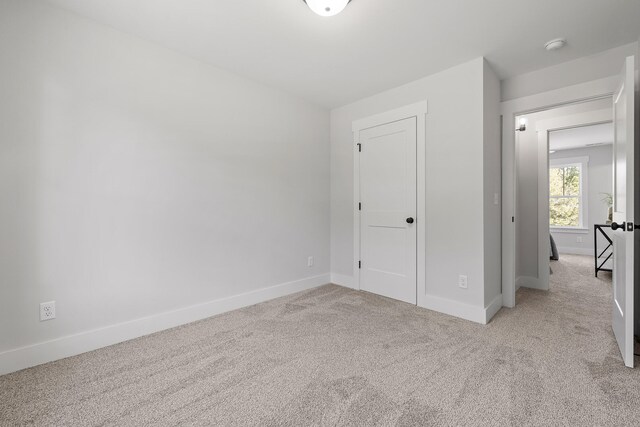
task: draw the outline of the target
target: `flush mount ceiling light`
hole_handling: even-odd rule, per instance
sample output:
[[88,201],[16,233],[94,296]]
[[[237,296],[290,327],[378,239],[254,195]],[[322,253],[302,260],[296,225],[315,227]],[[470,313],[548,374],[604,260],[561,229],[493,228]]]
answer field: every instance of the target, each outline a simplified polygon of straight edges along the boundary
[[312,11],[321,16],[333,16],[339,13],[343,10],[351,0],[303,0],[308,6]]
[[552,51],[560,49],[565,46],[567,42],[564,38],[559,38],[550,41],[545,44],[545,47],[547,51]]

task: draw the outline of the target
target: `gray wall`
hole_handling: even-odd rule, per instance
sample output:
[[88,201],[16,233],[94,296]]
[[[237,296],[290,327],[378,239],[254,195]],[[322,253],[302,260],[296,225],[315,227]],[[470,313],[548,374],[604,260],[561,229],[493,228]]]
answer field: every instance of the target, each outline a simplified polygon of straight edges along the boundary
[[[236,76],[38,1],[1,1],[0,6],[0,197],[0,352],[45,341],[322,274],[329,275],[329,112],[282,92]],[[57,301],[57,320],[39,323],[38,303],[51,300]],[[307,256],[315,256],[315,266],[307,268]]]
[[[353,280],[353,148],[352,121],[428,99],[429,109],[426,121],[426,281],[427,293],[447,300],[479,307],[485,307],[485,287],[490,285],[492,296],[499,287],[499,235],[487,245],[493,249],[485,253],[485,215],[490,215],[495,222],[500,214],[500,206],[493,204],[493,194],[500,191],[498,169],[491,169],[485,185],[486,166],[500,163],[496,155],[498,114],[498,82],[494,75],[485,76],[485,61],[481,58],[343,107],[331,111],[331,256],[332,274],[344,281]],[[469,276],[468,289],[458,288],[457,281],[461,273]],[[488,268],[498,268],[496,272],[485,273],[485,255],[493,259],[487,262]],[[496,104],[488,106],[483,102],[485,94]],[[485,125],[490,146],[484,149]],[[485,116],[484,107],[491,107]],[[494,281],[489,284],[484,281],[488,278]]]
[[527,115],[528,123],[526,132],[516,132],[516,210],[515,214],[516,220],[516,277],[538,277],[538,164],[539,160],[537,147],[538,143],[537,133],[535,129],[536,115]]
[[484,189],[485,193],[484,202],[484,237],[485,307],[496,297],[502,293],[501,280],[501,165],[501,141],[500,82],[497,76],[485,60],[484,65],[484,91],[483,95],[484,137]]
[[638,50],[638,43],[636,42],[610,49],[597,54],[581,58],[506,79],[501,82],[502,96],[502,101],[514,99],[591,81],[616,75],[620,72],[624,59],[630,55],[635,55]]
[[[558,159],[576,157],[588,157],[588,233],[584,234],[576,234],[552,230],[552,234],[561,253],[593,254],[594,224],[605,224],[607,217],[607,207],[602,201],[603,193],[612,193],[613,188],[612,177],[612,145],[600,146],[558,151],[549,155],[551,159]],[[599,237],[599,248],[604,248],[605,238]],[[577,241],[581,238],[582,242]]]

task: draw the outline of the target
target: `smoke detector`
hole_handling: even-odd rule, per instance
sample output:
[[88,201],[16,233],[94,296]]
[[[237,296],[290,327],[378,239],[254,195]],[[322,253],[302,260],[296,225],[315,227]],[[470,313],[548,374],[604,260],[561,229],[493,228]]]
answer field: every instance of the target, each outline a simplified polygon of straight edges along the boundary
[[545,43],[545,47],[547,51],[554,51],[560,49],[566,45],[567,43],[565,39],[563,38],[558,38]]

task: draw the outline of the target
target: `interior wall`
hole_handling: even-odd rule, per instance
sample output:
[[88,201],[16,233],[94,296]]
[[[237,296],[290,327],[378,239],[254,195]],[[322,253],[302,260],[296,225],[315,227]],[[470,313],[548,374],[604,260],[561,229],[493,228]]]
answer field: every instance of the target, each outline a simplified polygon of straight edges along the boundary
[[[353,286],[353,183],[353,146],[352,121],[428,99],[428,112],[426,120],[426,219],[426,292],[428,296],[477,307],[484,308],[485,288],[485,239],[484,219],[485,197],[493,203],[493,190],[484,191],[484,166],[490,163],[489,156],[494,156],[493,149],[484,153],[484,123],[498,123],[499,116],[491,117],[483,115],[484,79],[485,60],[480,58],[445,71],[331,111],[331,220],[331,253],[332,277],[337,281]],[[458,288],[458,274],[468,274],[468,289]],[[498,92],[498,84],[491,77],[488,92]],[[499,206],[491,208],[499,216]],[[498,95],[494,93],[496,113]],[[494,176],[487,181],[496,181]],[[487,130],[489,135],[495,130]]]
[[[40,2],[28,0],[0,1],[0,188],[0,353],[6,350],[288,282],[325,275],[329,273],[329,112],[282,92],[252,82]],[[38,303],[55,299],[57,319],[39,323]],[[307,256],[314,256],[314,266],[307,267]]]
[[[612,145],[599,146],[557,151],[550,154],[550,159],[589,157],[588,170],[588,187],[587,191],[588,203],[588,232],[579,234],[552,230],[552,234],[560,253],[586,254],[593,255],[594,247],[594,224],[606,224],[608,212],[608,206],[603,203],[604,193],[612,193],[613,189],[612,170]],[[603,236],[598,235],[598,246],[600,251],[607,245]]]
[[529,277],[538,278],[538,164],[541,160],[538,155],[538,140],[536,128],[537,115],[527,115],[527,130],[516,132],[516,210],[515,214],[516,220],[516,278]]
[[484,137],[484,173],[484,259],[485,307],[501,294],[501,165],[501,142],[500,81],[498,77],[486,61],[484,61],[483,125]]
[[566,62],[553,66],[523,74],[506,79],[501,82],[501,92],[503,101],[516,99],[578,84],[618,75],[626,57],[637,53],[640,43],[636,42],[613,48],[597,54]]

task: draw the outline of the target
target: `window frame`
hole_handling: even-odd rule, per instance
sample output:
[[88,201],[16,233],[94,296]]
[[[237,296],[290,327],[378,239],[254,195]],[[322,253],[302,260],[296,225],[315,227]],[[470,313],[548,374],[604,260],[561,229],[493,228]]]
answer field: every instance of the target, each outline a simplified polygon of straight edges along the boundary
[[[549,225],[551,232],[582,233],[589,233],[588,210],[588,170],[589,156],[583,156],[577,157],[557,158],[549,159],[549,172],[551,168],[572,167],[576,166],[580,168],[580,190],[578,198],[579,204],[579,226],[555,226],[550,223]],[[547,188],[549,209],[550,214],[551,198],[562,198],[558,196],[551,196],[549,187]]]

